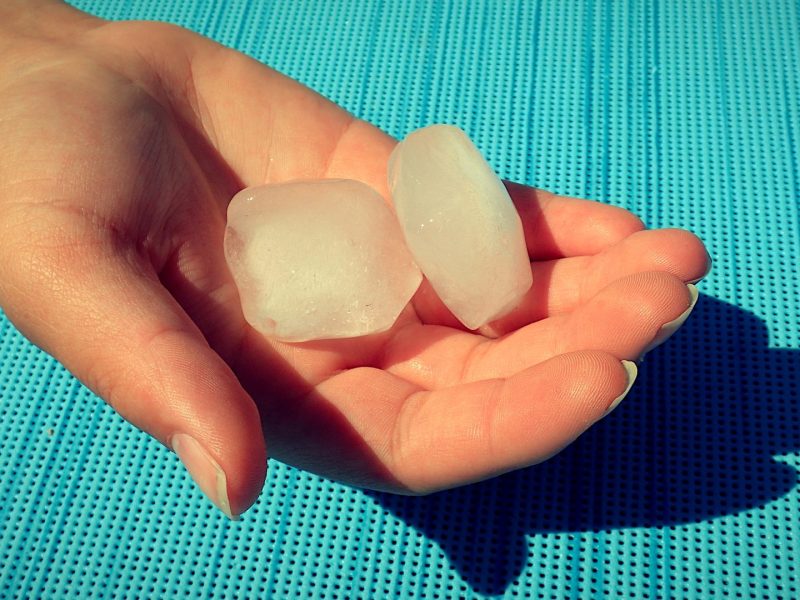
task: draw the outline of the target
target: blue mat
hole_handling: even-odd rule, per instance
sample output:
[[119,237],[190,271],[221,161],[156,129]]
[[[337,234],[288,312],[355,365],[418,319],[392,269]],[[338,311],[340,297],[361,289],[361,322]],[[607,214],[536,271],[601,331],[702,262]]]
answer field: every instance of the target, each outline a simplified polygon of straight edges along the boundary
[[615,203],[638,213],[651,227],[676,226],[695,230],[707,244],[715,262],[692,320],[665,346],[649,355],[633,393],[616,412],[560,455],[545,464],[467,488],[416,499],[352,490],[271,461],[269,479],[257,505],[238,522],[229,522],[207,503],[173,455],[126,423],[0,318],[0,598],[176,597],[285,598],[648,598],[800,598],[800,494],[797,488],[800,439],[800,6],[796,1],[770,0],[434,2],[412,1],[80,0],[75,5],[106,17],[168,20],[192,28],[280,69],[397,136],[431,122],[453,122],[466,129],[502,176],[564,193]]

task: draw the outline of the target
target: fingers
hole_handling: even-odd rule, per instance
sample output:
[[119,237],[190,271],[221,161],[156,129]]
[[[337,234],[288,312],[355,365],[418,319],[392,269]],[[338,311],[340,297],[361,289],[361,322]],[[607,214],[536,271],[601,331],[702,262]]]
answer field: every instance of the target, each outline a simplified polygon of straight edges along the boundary
[[414,493],[425,493],[483,479],[543,461],[561,450],[618,404],[628,392],[637,375],[634,363],[622,363],[610,355],[599,352],[580,352],[556,357],[504,379],[484,380],[435,391],[418,393],[408,399],[396,423],[393,434],[392,473]]
[[658,339],[663,342],[662,327],[680,317],[697,299],[682,281],[666,273],[650,272],[636,274],[613,282],[571,313],[538,321],[496,340],[490,340],[478,335],[445,327],[427,325],[407,328],[399,332],[384,354],[382,365],[393,373],[427,389],[438,389],[472,381],[508,376],[560,354],[588,349],[601,350],[620,359],[636,360]]
[[593,255],[643,229],[644,225],[636,216],[624,209],[588,200],[570,198],[511,182],[506,182],[506,186],[522,220],[528,252],[533,260],[545,260],[569,256]]
[[[612,283],[584,305],[567,315],[549,318],[532,324],[502,338],[488,343],[474,354],[469,368],[462,377],[467,380],[504,375],[563,353],[587,349],[597,349],[608,353],[619,359],[637,360],[655,344],[666,341],[662,329],[676,320],[679,327],[691,311],[697,299],[697,288],[687,286],[676,277],[663,273],[654,272],[636,274]],[[669,335],[678,328],[669,325]]]
[[642,272],[659,271],[671,274],[687,283],[697,281],[706,275],[710,268],[710,259],[701,241],[692,232],[676,229],[639,231],[594,256],[583,256],[533,263],[533,285],[515,310],[497,321],[489,324],[480,330],[481,334],[497,337],[546,317],[562,314],[571,311],[617,279]]
[[[498,337],[538,320],[572,311],[615,280],[641,272],[660,271],[671,274],[686,282],[696,282],[707,274],[711,266],[710,259],[701,240],[688,231],[676,229],[638,231],[593,256],[576,256],[532,263],[533,283],[517,307],[507,315],[480,328],[478,333],[490,337]],[[425,323],[465,329],[438,297],[426,279],[414,296],[413,304],[419,318]]]
[[241,513],[254,501],[264,481],[266,458],[258,411],[226,364],[210,349],[199,330],[137,257],[97,238],[94,232],[87,228],[75,230],[74,243],[55,246],[18,249],[16,261],[3,260],[0,266],[5,284],[0,288],[0,298],[12,319],[24,333],[57,358],[82,381],[112,405],[123,417],[178,453],[198,485],[221,510],[232,516]]
[[319,384],[314,392],[295,402],[267,425],[273,456],[288,463],[352,485],[407,494],[427,493],[494,476],[500,473],[542,461],[563,448],[622,401],[636,378],[635,364],[623,363],[606,353],[591,351],[559,356],[504,379],[483,380],[430,392],[382,370],[363,367],[345,371]]
[[[698,245],[687,238],[677,245],[669,245],[679,234],[660,234],[647,236],[639,219],[627,211],[593,201],[564,197],[511,182],[505,182],[521,218],[529,254],[533,261],[533,285],[521,302],[520,306],[509,315],[480,329],[482,334],[495,337],[550,314],[551,310],[569,310],[579,302],[579,298],[592,293],[615,278],[631,273],[649,270],[660,270],[695,273],[700,259],[693,256]],[[413,298],[413,305],[420,319],[425,323],[465,329],[440,299],[426,279]],[[684,255],[692,255],[686,263],[682,262]],[[707,257],[705,251],[701,250],[699,256]]]

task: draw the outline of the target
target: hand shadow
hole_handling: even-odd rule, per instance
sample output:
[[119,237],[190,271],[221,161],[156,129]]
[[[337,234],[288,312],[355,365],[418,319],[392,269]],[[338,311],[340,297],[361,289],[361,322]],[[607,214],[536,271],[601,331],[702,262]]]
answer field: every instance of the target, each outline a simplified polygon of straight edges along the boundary
[[657,527],[697,522],[762,506],[790,492],[797,483],[797,471],[772,457],[799,449],[800,425],[796,408],[800,379],[800,351],[768,348],[767,328],[756,317],[730,304],[703,295],[692,319],[666,344],[651,353],[643,363],[633,392],[608,418],[591,429],[565,451],[543,464],[466,487],[416,499],[367,491],[387,509],[438,543],[463,578],[479,593],[501,594],[523,570],[527,557],[526,535],[547,532],[579,532],[638,527]]

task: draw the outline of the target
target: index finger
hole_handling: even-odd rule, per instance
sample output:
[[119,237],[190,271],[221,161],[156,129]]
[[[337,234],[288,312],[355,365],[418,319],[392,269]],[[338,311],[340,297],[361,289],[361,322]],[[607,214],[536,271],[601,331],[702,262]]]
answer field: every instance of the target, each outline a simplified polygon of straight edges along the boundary
[[550,260],[563,257],[594,255],[619,242],[632,234],[645,228],[641,220],[627,210],[595,201],[560,196],[547,191],[505,181],[506,187],[521,218],[529,256],[533,260]]

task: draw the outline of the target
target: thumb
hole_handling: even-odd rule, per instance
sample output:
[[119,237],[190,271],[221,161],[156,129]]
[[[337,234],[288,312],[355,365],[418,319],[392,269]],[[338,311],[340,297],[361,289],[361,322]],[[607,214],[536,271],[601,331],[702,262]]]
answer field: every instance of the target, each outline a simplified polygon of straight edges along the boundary
[[0,252],[0,303],[11,320],[28,338],[61,361],[80,380],[110,404],[124,418],[172,449],[180,458],[199,487],[219,509],[232,518],[251,506],[263,486],[266,469],[266,452],[258,410],[227,364],[208,346],[204,336],[137,253],[106,244],[82,243],[34,249],[15,248],[14,254]]

